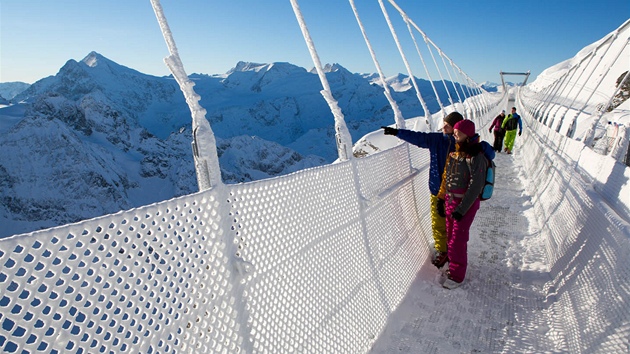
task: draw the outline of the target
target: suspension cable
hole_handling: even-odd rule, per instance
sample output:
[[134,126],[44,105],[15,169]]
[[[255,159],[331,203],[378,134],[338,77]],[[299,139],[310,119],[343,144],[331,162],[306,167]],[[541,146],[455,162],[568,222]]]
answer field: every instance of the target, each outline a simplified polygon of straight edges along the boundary
[[[556,131],[559,131],[564,119],[564,117],[569,110],[569,107],[573,107],[578,98],[595,72],[595,68],[597,67],[608,51],[613,45],[615,39],[617,38],[618,34],[616,31],[610,38],[612,40],[610,45],[606,49],[593,69],[585,80],[584,83],[575,95],[572,101],[568,106],[560,120]],[[597,84],[588,97],[584,102],[584,104],[578,111],[575,116],[573,120],[577,120],[577,118],[582,111],[587,107],[588,103],[591,99],[599,86],[612,66],[608,66],[605,70],[600,76]],[[622,53],[626,46],[623,46],[616,56],[613,62],[617,62],[616,61]],[[567,93],[570,94],[571,90]]]
[[[477,86],[477,84],[465,74],[462,70],[458,68],[448,56],[427,36],[425,32],[421,30],[417,24],[413,22],[394,0],[387,0],[400,14],[405,21],[407,25],[417,51],[420,57],[428,77],[436,96],[436,98],[440,106],[443,117],[446,115],[446,111],[429,73],[425,62],[417,43],[416,39],[411,28],[413,26],[423,37],[438,73],[448,96],[451,104],[454,104],[449,90],[433,52],[431,46],[438,50],[443,59],[446,58],[450,62],[467,78],[475,85],[472,86]],[[454,83],[453,84],[459,97],[459,93]],[[449,70],[449,77],[453,80],[450,73]],[[445,67],[448,66],[444,63]]]
[[[455,85],[452,77],[451,76],[450,71],[449,71],[445,61],[445,55],[442,51],[442,50],[438,48],[438,52],[442,60],[444,67],[455,90],[456,91]],[[449,98],[450,99],[454,109],[456,108],[455,106],[455,102],[451,96],[450,92],[447,88],[447,94]],[[445,82],[445,86],[446,88],[446,84]]]
[[[410,18],[408,23],[411,23],[416,30],[422,35],[431,56],[433,60],[435,66],[448,95],[448,89],[445,82],[434,55],[431,49],[430,43],[436,47],[433,43],[428,37],[425,32],[420,29]],[[405,12],[396,4],[394,0],[388,0],[390,4],[396,8],[402,15],[406,16]],[[445,117],[446,113],[443,105],[441,103],[442,112],[442,116]],[[439,96],[436,91],[436,96],[439,101]],[[450,94],[449,97],[450,100]]]
[[414,75],[404,52],[402,46],[394,28],[390,18],[382,0],[379,0],[379,4],[395,42],[408,72],[408,74],[416,91],[416,95],[425,113],[425,123],[427,124],[430,131],[432,130],[432,125],[429,119],[430,117],[430,113],[426,104],[422,96]]
[[365,41],[367,46],[380,78],[384,91],[384,93],[394,112],[394,116],[397,128],[402,129],[406,127],[404,119],[400,110],[396,102],[391,95],[389,88],[382,70],[372,46],[359,15],[354,0],[349,0],[351,6],[358,24],[360,28]]
[[308,48],[321,82],[324,89],[320,92],[328,104],[334,116],[335,126],[335,133],[339,160],[344,161],[349,160],[352,156],[352,140],[344,119],[344,116],[337,102],[334,98],[321,64],[320,60],[309,32],[298,4],[296,0],[291,0],[292,7],[302,32]]
[[[441,101],[435,85],[433,80],[427,67],[426,63],[419,47],[411,26],[409,17],[404,14],[403,19],[404,19],[411,37],[414,43],[414,45],[422,63],[426,74],[435,95],[438,103],[440,107],[440,111],[444,111],[444,107]],[[430,112],[428,118],[430,120]]]
[[151,0],[152,5],[163,35],[170,53],[170,55],[164,59],[165,63],[173,75],[180,87],[185,97],[187,103],[192,113],[193,153],[199,189],[205,190],[222,184],[220,167],[216,147],[216,139],[208,121],[205,117],[206,111],[199,103],[200,96],[196,94],[193,88],[194,84],[188,77],[184,69],[174,40],[159,0]]
[[[601,118],[606,111],[615,96],[622,88],[625,83],[628,79],[630,71],[625,73],[626,74],[618,86],[615,91],[611,96],[606,104],[601,110],[599,116],[593,122],[592,127],[587,131],[589,132],[585,137],[584,141],[589,144],[593,141],[594,137],[595,129]],[[599,81],[589,96],[585,101],[583,105],[573,118],[573,124],[577,124],[577,119],[580,113],[587,107],[588,103],[591,99],[603,81],[612,66],[608,66],[604,73],[601,74]],[[628,46],[630,42],[630,38],[628,38],[624,46],[620,49],[615,58],[612,63],[614,63],[618,60],[622,53]],[[615,34],[615,39],[617,36]]]

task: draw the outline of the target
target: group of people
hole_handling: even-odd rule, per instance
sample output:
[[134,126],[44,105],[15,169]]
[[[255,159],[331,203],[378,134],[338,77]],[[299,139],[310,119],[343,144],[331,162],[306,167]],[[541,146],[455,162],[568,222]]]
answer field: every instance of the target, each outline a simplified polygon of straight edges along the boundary
[[452,112],[445,117],[442,132],[419,132],[382,126],[385,135],[393,135],[419,147],[429,149],[430,156],[429,185],[431,196],[431,215],[434,245],[435,249],[432,262],[437,268],[442,268],[448,262],[449,266],[440,282],[444,288],[453,289],[461,285],[465,278],[467,266],[467,246],[470,228],[480,204],[479,196],[484,186],[487,166],[495,156],[495,150],[489,143],[480,140],[480,136],[475,131],[475,122],[465,119],[459,112]]
[[480,139],[479,134],[475,133],[475,125],[473,121],[465,119],[459,112],[452,112],[444,118],[442,132],[419,132],[382,126],[385,135],[393,135],[416,146],[428,149],[430,154],[429,184],[431,208],[432,232],[435,249],[431,263],[440,269],[448,262],[449,266],[440,282],[444,288],[451,289],[459,287],[465,279],[467,267],[467,243],[469,239],[470,228],[480,204],[480,195],[485,183],[485,173],[488,166],[495,157],[495,153],[503,150],[508,154],[512,153],[516,136],[522,134],[522,125],[521,118],[516,112],[516,108],[512,107],[510,115],[505,116],[505,109],[492,122],[489,131],[494,131],[494,146]]
[[516,112],[516,107],[512,107],[510,114],[506,116],[504,110],[494,119],[489,129],[489,132],[493,132],[494,136],[493,150],[500,153],[505,145],[504,151],[508,154],[511,154],[513,149],[518,129],[518,135],[522,135],[522,124],[521,117]]

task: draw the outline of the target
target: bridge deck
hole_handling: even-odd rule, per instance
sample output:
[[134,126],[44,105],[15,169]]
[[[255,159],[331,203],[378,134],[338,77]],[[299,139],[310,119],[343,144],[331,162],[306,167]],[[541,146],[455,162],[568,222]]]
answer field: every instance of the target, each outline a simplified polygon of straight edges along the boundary
[[519,170],[523,168],[519,163],[518,143],[514,155],[497,154],[497,184],[494,196],[489,200],[483,202],[471,229],[468,253],[469,263],[466,282],[460,288],[453,290],[442,289],[438,282],[440,272],[427,261],[401,305],[388,321],[388,325],[373,347],[372,353],[408,353],[543,352],[566,351],[563,334],[550,327],[550,303],[545,286],[551,279],[546,265],[544,243],[538,232],[538,223],[531,209],[530,198],[525,193],[519,178]]

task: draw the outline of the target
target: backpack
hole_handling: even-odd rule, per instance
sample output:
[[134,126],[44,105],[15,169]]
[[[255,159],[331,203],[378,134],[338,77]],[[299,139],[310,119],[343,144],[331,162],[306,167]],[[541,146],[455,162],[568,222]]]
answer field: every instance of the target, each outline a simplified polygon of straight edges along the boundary
[[[495,172],[496,166],[493,160],[488,159],[485,155],[483,155],[486,160],[487,164],[485,178],[485,183],[479,197],[482,201],[490,199],[493,193],[494,182],[495,178]],[[467,158],[467,164],[472,175],[471,159]]]

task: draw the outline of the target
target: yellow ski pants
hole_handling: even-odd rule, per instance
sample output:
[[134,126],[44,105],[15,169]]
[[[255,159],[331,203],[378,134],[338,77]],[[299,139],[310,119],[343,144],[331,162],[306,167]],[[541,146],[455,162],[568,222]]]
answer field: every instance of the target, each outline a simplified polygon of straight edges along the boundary
[[431,215],[433,236],[435,245],[435,249],[439,252],[447,252],[447,243],[446,230],[445,217],[443,217],[438,214],[437,207],[438,197],[434,195],[430,195],[431,205]]

